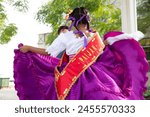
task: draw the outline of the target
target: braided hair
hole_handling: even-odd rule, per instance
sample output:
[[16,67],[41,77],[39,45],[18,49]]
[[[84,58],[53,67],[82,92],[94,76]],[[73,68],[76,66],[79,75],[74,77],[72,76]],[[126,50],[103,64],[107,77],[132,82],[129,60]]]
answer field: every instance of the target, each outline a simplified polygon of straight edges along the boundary
[[69,20],[72,20],[73,25],[78,31],[77,27],[79,24],[83,24],[87,25],[87,26],[88,31],[90,27],[89,24],[89,17],[87,9],[86,9],[83,7],[78,7],[73,10],[73,11],[69,16]]
[[89,18],[88,11],[83,7],[77,7],[77,9],[76,7],[70,15],[69,14],[69,19],[67,19],[72,21],[71,27],[70,25],[69,30],[70,31],[73,25],[77,30],[73,32],[76,34],[80,34],[79,35],[84,37],[84,47],[86,47],[88,43],[87,38],[88,37],[84,34],[85,33],[77,29],[79,28],[77,27],[79,24],[83,24],[87,25],[87,30],[91,31],[90,30],[89,27],[90,29],[89,22]]

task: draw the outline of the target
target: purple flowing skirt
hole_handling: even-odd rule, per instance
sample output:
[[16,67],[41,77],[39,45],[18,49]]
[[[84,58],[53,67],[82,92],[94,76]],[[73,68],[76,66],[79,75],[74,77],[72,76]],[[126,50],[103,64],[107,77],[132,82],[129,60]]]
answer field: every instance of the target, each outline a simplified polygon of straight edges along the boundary
[[[72,87],[69,93],[66,98],[68,100],[135,100],[133,99],[139,100],[144,99],[143,94],[146,89],[146,83],[148,78],[147,73],[149,68],[148,63],[146,59],[145,54],[139,43],[132,39],[127,39],[129,40],[124,40],[116,42],[112,45],[107,45],[102,54],[98,58],[88,69],[84,71]],[[19,50],[15,50],[14,65],[14,70],[15,88],[17,92],[19,99],[24,100],[57,100],[57,96],[55,86],[54,68],[59,63],[59,59],[48,56],[39,55],[31,52],[25,53],[20,52]]]

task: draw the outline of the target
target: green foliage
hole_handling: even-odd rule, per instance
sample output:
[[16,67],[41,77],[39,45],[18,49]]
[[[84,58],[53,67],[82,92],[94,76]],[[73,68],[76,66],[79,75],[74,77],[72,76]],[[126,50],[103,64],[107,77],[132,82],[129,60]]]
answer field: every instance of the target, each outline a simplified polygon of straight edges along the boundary
[[17,26],[16,28],[15,24],[10,23],[10,25],[8,22],[7,15],[5,11],[5,7],[3,5],[4,2],[7,3],[12,6],[19,11],[24,12],[26,12],[28,9],[27,3],[29,3],[25,0],[0,0],[0,44],[4,44],[8,43],[11,39],[11,37],[15,35],[17,32]]
[[4,23],[7,17],[7,15],[5,13],[4,8],[2,4],[0,4],[0,27],[3,26]]
[[6,2],[15,8],[15,10],[19,11],[20,12],[27,12],[28,10],[28,1],[26,0],[5,0]]
[[17,28],[14,24],[10,24],[7,26],[3,26],[5,27],[1,30],[0,37],[0,44],[4,44],[9,42],[12,36],[14,36],[17,32]]
[[145,99],[150,100],[150,85],[144,94]]
[[150,44],[150,38],[143,38],[143,39],[139,41],[142,46],[149,46]]
[[138,21],[138,26],[139,30],[145,33],[147,32],[147,30],[150,26],[150,0],[137,0],[137,7]]
[[67,14],[69,10],[73,10],[74,8],[82,6],[88,9],[90,13],[91,21],[91,27],[99,32],[101,36],[105,33],[111,30],[120,30],[121,24],[121,20],[120,16],[121,12],[119,8],[118,8],[108,0],[50,0],[47,4],[43,5],[38,12],[37,15],[36,19],[40,22],[42,22],[46,24],[50,24],[51,25],[53,30],[51,34],[48,36],[47,43],[51,43],[56,37],[58,35],[56,34],[59,26],[62,25],[64,25],[66,21],[63,17],[62,15],[63,13]]

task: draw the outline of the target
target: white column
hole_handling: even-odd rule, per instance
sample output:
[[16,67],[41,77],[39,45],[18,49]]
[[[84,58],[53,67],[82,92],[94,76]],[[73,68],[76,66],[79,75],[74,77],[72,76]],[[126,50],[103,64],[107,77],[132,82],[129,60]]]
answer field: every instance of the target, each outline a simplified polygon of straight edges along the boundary
[[121,0],[121,9],[122,23],[122,31],[128,33],[132,33],[136,31],[137,31],[137,19],[136,4],[136,0]]

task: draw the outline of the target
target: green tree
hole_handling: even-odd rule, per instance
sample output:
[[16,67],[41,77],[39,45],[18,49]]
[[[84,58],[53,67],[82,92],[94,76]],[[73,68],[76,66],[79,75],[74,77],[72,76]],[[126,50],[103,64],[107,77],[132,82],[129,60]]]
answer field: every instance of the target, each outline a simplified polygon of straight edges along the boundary
[[138,23],[138,26],[139,30],[143,32],[144,33],[148,32],[147,31],[150,27],[150,0],[137,0],[137,7],[138,21],[137,19]]
[[121,12],[120,9],[115,6],[114,3],[117,0],[50,0],[47,4],[43,5],[38,12],[37,15],[36,19],[40,22],[47,24],[50,24],[53,30],[52,31],[48,37],[47,41],[45,42],[49,43],[53,43],[52,42],[56,37],[57,30],[60,25],[64,25],[66,21],[65,20],[62,15],[65,13],[66,14],[67,14],[69,10],[73,10],[75,7],[79,7],[82,6],[88,9],[90,13],[91,21],[91,28],[93,28],[99,32],[101,36],[108,31],[113,30],[120,30],[121,24],[121,20],[120,16]]
[[12,6],[17,10],[22,12],[26,12],[28,9],[28,4],[27,6],[28,2],[25,0],[0,0],[0,44],[4,44],[9,42],[10,41],[12,36],[14,36],[17,32],[17,26],[16,28],[15,24],[11,23],[8,23],[8,20],[4,5],[5,4],[3,3],[8,4]]

